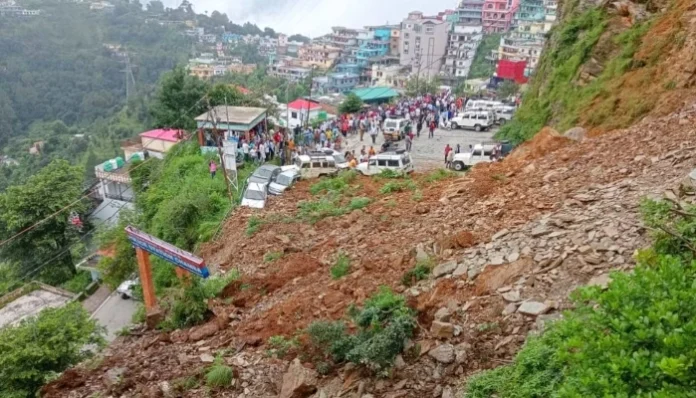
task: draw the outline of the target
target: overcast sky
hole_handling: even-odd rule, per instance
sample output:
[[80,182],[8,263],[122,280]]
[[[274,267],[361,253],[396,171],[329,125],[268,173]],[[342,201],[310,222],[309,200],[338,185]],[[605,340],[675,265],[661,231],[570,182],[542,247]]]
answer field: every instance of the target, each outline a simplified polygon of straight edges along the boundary
[[[417,10],[422,11],[428,15],[456,7],[458,0],[191,0],[197,13],[211,13],[216,10],[227,14],[232,21],[239,24],[248,21],[255,23],[262,28],[269,27],[281,32],[289,34],[299,33],[313,37],[322,35],[329,32],[332,26],[343,26],[361,29],[365,25],[371,25],[401,22],[407,15],[409,11]],[[165,7],[177,7],[182,0],[164,0]]]

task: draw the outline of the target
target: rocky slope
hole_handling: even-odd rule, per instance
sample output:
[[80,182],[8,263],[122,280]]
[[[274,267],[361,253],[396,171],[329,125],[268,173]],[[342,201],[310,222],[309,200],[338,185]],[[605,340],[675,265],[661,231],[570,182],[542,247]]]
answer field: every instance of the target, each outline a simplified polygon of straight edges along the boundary
[[[219,241],[203,250],[208,260],[226,270],[239,267],[251,289],[230,286],[219,301],[209,303],[218,316],[205,325],[171,333],[143,332],[121,339],[109,349],[104,359],[72,370],[44,389],[45,396],[87,397],[96,392],[114,396],[199,396],[208,389],[196,386],[184,391],[176,386],[183,376],[199,378],[216,354],[235,369],[236,381],[232,388],[209,391],[212,396],[228,397],[352,396],[395,397],[453,397],[467,374],[508,362],[530,331],[538,329],[568,306],[567,295],[582,283],[605,284],[609,271],[631,269],[633,252],[650,238],[637,216],[640,197],[665,195],[694,167],[696,106],[690,104],[681,111],[662,118],[649,118],[631,128],[573,142],[547,129],[501,164],[482,166],[459,178],[432,183],[420,182],[423,200],[415,201],[411,192],[382,195],[377,191],[385,182],[359,178],[360,194],[376,198],[367,208],[312,224],[286,221],[297,216],[296,201],[311,197],[305,182],[287,196],[274,200],[261,216],[266,222],[252,238],[245,234],[251,212],[240,211],[229,220]],[[419,332],[411,344],[419,346],[420,355],[400,357],[389,379],[375,378],[349,365],[324,377],[300,364],[269,358],[264,344],[271,335],[292,335],[315,319],[340,319],[351,304],[362,302],[381,285],[388,285],[408,296],[410,304],[419,311]],[[425,255],[437,264],[430,278],[408,289],[400,285],[401,276]],[[339,281],[332,281],[328,269],[340,251],[352,257],[352,273]],[[272,251],[284,251],[284,257],[271,263],[263,262],[264,254]]]

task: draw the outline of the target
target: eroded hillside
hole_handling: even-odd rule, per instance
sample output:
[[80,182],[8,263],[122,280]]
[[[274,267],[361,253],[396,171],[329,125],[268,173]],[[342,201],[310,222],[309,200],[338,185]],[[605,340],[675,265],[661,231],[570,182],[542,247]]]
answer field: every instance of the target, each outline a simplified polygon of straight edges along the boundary
[[531,82],[515,121],[501,130],[500,135],[518,141],[529,139],[543,127],[549,125],[562,132],[576,126],[582,126],[595,133],[626,127],[647,115],[663,116],[675,111],[694,98],[693,88],[696,81],[696,23],[693,18],[695,4],[691,0],[609,1],[596,2],[580,0],[568,0],[559,5],[559,22],[553,29],[536,73]]

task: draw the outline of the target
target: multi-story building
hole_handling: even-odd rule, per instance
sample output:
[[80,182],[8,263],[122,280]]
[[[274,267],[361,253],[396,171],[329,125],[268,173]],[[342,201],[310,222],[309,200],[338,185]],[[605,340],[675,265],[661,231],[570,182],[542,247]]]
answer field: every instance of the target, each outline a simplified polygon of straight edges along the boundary
[[482,16],[484,4],[485,0],[462,0],[459,4],[457,9],[458,19],[458,23],[462,25],[482,26]]
[[504,33],[510,30],[513,24],[513,17],[518,7],[519,0],[485,0],[482,16],[482,21],[484,33]]
[[444,60],[447,47],[449,30],[450,24],[435,17],[425,17],[422,12],[416,11],[409,13],[408,18],[402,22],[402,27],[400,49],[400,64],[403,66],[410,66],[413,73],[418,74],[422,77],[431,78],[437,75],[440,71]]
[[393,56],[398,56],[400,51],[399,47],[401,34],[401,27],[398,25],[381,25],[377,26],[369,26],[365,27],[368,33],[366,34],[372,33],[374,40],[380,41],[389,42],[389,45],[387,54]]
[[451,30],[444,64],[442,70],[442,77],[447,83],[452,84],[456,81],[468,76],[476,51],[483,37],[482,30],[482,26],[474,26],[456,25]]
[[513,21],[515,26],[519,26],[531,22],[537,22],[544,21],[546,16],[546,8],[544,4],[544,0],[520,0],[519,6],[514,15]]
[[299,58],[303,67],[311,67],[315,66],[322,69],[330,69],[337,61],[341,52],[340,48],[326,45],[310,44],[301,47],[299,50]]
[[272,76],[283,78],[292,81],[297,82],[302,81],[310,76],[310,68],[297,67],[284,64],[275,64],[270,67],[268,73]]
[[410,72],[410,68],[399,65],[392,65],[374,64],[372,67],[372,86],[383,86],[395,88],[404,88],[408,79],[408,72]]

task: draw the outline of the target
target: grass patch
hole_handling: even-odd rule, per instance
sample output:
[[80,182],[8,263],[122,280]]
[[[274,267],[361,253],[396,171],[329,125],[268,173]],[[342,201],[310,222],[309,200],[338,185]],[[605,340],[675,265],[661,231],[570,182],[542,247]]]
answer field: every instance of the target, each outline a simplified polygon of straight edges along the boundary
[[330,269],[330,274],[331,272],[332,279],[337,280],[349,274],[351,269],[350,258],[346,255],[344,253],[340,253],[336,262]]
[[210,277],[202,281],[201,283],[203,291],[203,294],[207,299],[217,297],[221,293],[224,288],[232,282],[239,279],[239,272],[236,270],[232,270],[224,275],[218,275]]
[[282,251],[272,251],[274,252],[269,252],[264,255],[264,262],[266,263],[270,263],[280,259],[285,255]]
[[491,52],[499,47],[500,43],[501,34],[490,34],[484,35],[483,39],[476,51],[469,74],[468,79],[488,78],[492,76],[495,70],[495,64],[486,58],[491,55]]
[[343,193],[348,190],[350,185],[357,177],[357,172],[350,170],[339,173],[336,177],[327,177],[323,178],[318,182],[314,184],[310,187],[310,193],[313,195],[317,195],[321,193],[328,193],[330,192]]
[[389,179],[400,179],[409,177],[405,174],[391,169],[383,169],[377,176],[378,178]]
[[268,339],[267,344],[269,348],[268,352],[269,356],[281,359],[285,358],[299,348],[299,343],[298,338],[288,339],[283,336],[274,336]]
[[413,194],[411,198],[412,200],[416,202],[420,202],[423,200],[423,196],[422,191],[418,190],[416,190]]
[[359,197],[353,198],[345,205],[342,204],[342,198],[338,195],[330,194],[318,200],[312,201],[303,201],[298,204],[298,218],[311,223],[315,223],[327,217],[332,217],[344,215],[354,210],[362,209],[370,204],[371,200],[365,197]]
[[385,207],[392,208],[398,207],[397,206],[397,204],[395,200],[391,199],[385,205]]
[[458,175],[451,171],[443,169],[438,169],[426,175],[423,181],[427,183],[434,183],[440,181],[449,179]]
[[222,388],[230,386],[234,380],[234,376],[233,369],[223,363],[222,359],[218,357],[215,362],[207,371],[205,377],[206,381],[206,385],[211,388]]
[[173,380],[172,385],[173,390],[180,393],[193,389],[199,386],[199,383],[196,377],[192,376],[186,376],[188,377],[183,377]]
[[255,216],[251,216],[248,221],[246,230],[245,232],[248,237],[251,237],[257,233],[260,229],[264,222],[260,217]]
[[418,282],[427,279],[431,272],[432,268],[432,264],[428,261],[422,261],[418,262],[414,268],[406,272],[402,277],[401,281],[402,285],[409,287],[412,286]]
[[380,188],[380,194],[384,195],[407,190],[415,191],[417,189],[417,185],[413,181],[409,180],[403,181],[391,181],[387,183]]

